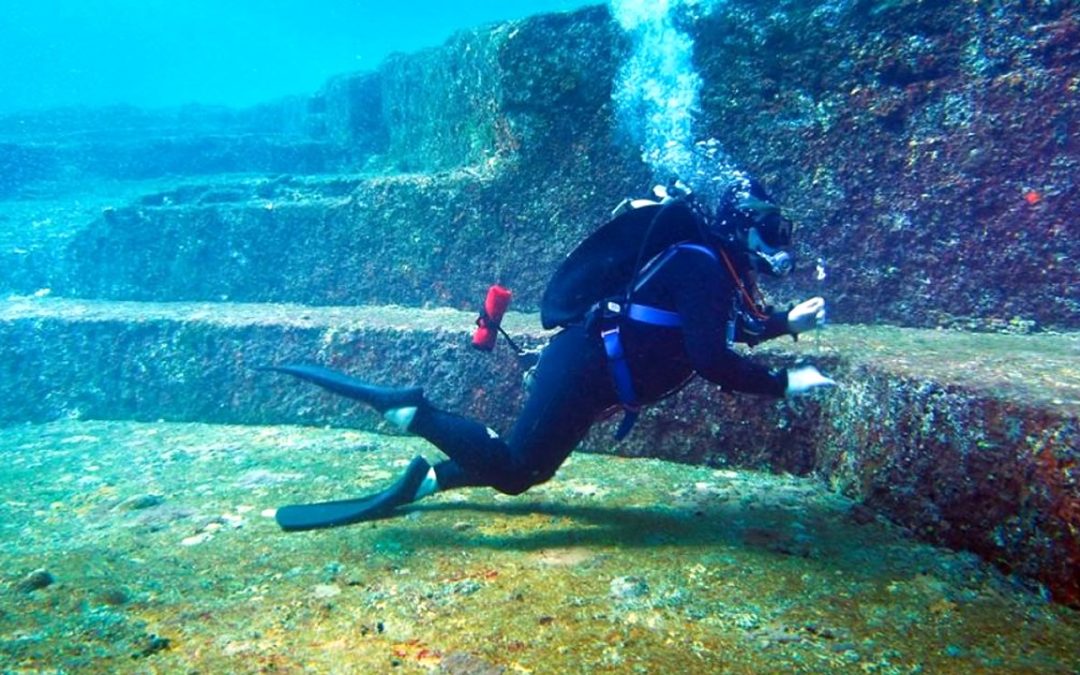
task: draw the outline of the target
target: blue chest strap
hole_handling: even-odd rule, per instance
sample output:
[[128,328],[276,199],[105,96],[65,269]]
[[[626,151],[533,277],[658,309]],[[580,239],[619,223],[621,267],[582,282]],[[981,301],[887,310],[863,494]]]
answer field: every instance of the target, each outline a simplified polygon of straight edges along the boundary
[[[616,440],[621,440],[629,434],[640,413],[641,407],[632,382],[632,377],[623,346],[620,331],[621,318],[651,325],[673,328],[681,327],[682,321],[678,313],[632,302],[624,305],[610,300],[601,309],[603,316],[600,333],[608,360],[609,369],[620,404],[624,411],[624,415],[615,434]],[[646,266],[635,287],[641,285],[679,250],[689,249],[702,251],[715,260],[715,253],[707,247],[696,244],[679,244],[669,248]]]

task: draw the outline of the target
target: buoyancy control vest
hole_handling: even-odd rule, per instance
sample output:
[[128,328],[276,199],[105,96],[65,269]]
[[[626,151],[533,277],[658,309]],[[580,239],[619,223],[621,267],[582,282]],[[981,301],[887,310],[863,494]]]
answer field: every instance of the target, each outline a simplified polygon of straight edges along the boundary
[[715,257],[711,249],[701,244],[703,238],[697,216],[691,212],[687,218],[676,218],[660,227],[655,220],[666,204],[649,200],[623,201],[613,213],[613,219],[591,234],[560,265],[545,290],[541,303],[541,320],[545,329],[585,322],[598,326],[613,382],[624,416],[614,436],[620,440],[628,434],[637,418],[640,408],[621,341],[621,324],[625,320],[670,327],[680,327],[681,320],[677,313],[633,303],[631,298],[636,287],[680,248],[695,248]]
[[559,266],[546,287],[541,300],[541,323],[547,329],[581,323],[593,309],[606,301],[624,298],[634,284],[642,265],[678,242],[701,242],[702,236],[695,218],[675,219],[664,227],[654,227],[654,221],[665,205],[653,200],[624,201],[615,211],[612,219],[597,229],[576,247]]

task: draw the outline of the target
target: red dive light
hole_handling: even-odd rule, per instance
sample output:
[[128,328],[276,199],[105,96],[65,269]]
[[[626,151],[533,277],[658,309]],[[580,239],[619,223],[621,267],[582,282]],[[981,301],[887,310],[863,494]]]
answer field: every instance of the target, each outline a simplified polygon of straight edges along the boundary
[[513,294],[507,289],[498,285],[494,285],[489,288],[482,310],[476,322],[477,327],[472,339],[472,346],[480,350],[490,351],[494,348],[500,329],[501,321],[510,304]]

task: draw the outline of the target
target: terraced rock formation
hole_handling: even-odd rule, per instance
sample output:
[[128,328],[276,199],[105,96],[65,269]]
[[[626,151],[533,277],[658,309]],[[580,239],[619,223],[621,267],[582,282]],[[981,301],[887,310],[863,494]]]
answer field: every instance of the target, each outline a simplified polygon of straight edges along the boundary
[[[522,310],[533,310],[554,265],[624,197],[649,185],[649,172],[614,122],[612,83],[629,45],[603,8],[474,30],[433,51],[394,57],[373,73],[343,75],[316,95],[244,112],[41,114],[0,121],[0,285],[9,297],[0,308],[0,372],[5,423],[73,418],[325,424],[370,428],[376,421],[346,404],[251,371],[252,364],[312,359],[384,381],[422,380],[436,401],[505,426],[519,398],[519,374],[508,357],[473,354],[464,345],[472,310],[492,281],[512,286]],[[776,303],[824,293],[839,324],[819,338],[766,350],[768,359],[812,358],[845,382],[829,397],[791,404],[727,397],[695,386],[645,418],[628,444],[614,448],[604,427],[586,443],[589,450],[817,475],[929,540],[976,551],[1002,567],[1045,583],[1062,602],[1080,605],[1080,472],[1077,437],[1077,338],[1072,334],[1014,336],[891,328],[877,323],[1022,332],[1080,327],[1077,238],[1067,235],[1078,205],[1076,166],[1078,20],[1071,4],[872,2],[763,5],[746,0],[688,22],[704,84],[700,127],[720,139],[735,161],[763,176],[802,217],[800,254],[829,270],[822,280],[810,265],[773,291]],[[528,343],[543,339],[525,315],[510,325]]]

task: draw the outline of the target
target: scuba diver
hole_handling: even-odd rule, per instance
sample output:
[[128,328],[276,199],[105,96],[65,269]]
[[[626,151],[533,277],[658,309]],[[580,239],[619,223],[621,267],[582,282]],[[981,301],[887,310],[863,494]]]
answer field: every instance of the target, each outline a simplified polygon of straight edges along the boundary
[[[785,398],[836,384],[811,364],[771,370],[733,349],[736,341],[753,345],[782,335],[798,335],[824,323],[825,302],[819,296],[782,311],[764,306],[755,286],[756,275],[785,276],[792,268],[792,223],[756,181],[739,173],[704,198],[678,182],[655,189],[655,198],[622,203],[611,221],[597,230],[564,260],[543,295],[541,317],[545,328],[562,327],[538,354],[522,411],[505,437],[481,423],[438,408],[426,399],[420,387],[394,388],[375,386],[317,365],[286,365],[269,367],[369,405],[401,430],[425,438],[450,458],[433,465],[416,456],[399,481],[381,492],[358,499],[281,507],[275,517],[284,530],[304,530],[337,526],[391,516],[397,508],[438,492],[463,487],[488,487],[513,496],[550,479],[598,419],[621,406],[624,415],[616,436],[627,435],[641,407],[664,399],[698,375],[728,391]],[[482,314],[480,322],[496,320]]]

